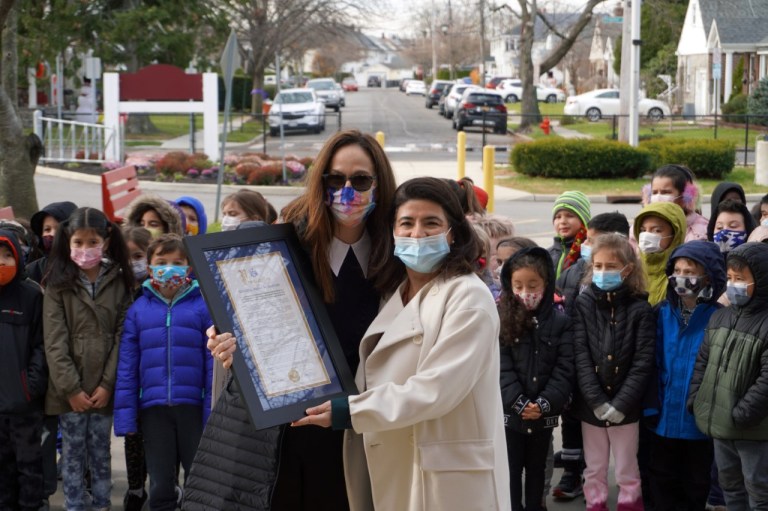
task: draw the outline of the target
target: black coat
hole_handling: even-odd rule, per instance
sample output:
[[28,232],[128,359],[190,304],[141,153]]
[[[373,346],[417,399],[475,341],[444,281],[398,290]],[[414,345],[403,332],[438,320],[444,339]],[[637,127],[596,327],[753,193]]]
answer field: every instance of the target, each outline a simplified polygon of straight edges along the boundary
[[608,402],[626,416],[621,425],[639,421],[642,414],[642,405],[655,363],[655,344],[656,324],[655,315],[645,296],[631,294],[623,285],[614,291],[606,292],[592,285],[576,299],[574,318],[574,348],[578,389],[575,409],[580,420],[596,426],[609,426],[613,424],[598,420],[593,410]]
[[[501,366],[500,379],[503,405],[507,426],[518,432],[531,434],[542,429],[557,427],[559,414],[570,398],[574,381],[573,348],[571,338],[569,318],[554,307],[554,267],[547,251],[540,247],[520,250],[510,258],[502,272],[502,281],[504,288],[502,299],[511,293],[509,262],[524,255],[539,257],[546,262],[549,274],[548,283],[542,302],[535,312],[535,328],[518,338],[503,340],[500,359]],[[536,421],[523,420],[520,415],[527,402],[537,402],[542,410],[542,417]]]
[[566,313],[570,318],[573,315],[576,299],[582,291],[582,288],[587,288],[582,283],[585,274],[589,264],[581,257],[571,266],[562,272],[556,282],[556,292],[562,297]]

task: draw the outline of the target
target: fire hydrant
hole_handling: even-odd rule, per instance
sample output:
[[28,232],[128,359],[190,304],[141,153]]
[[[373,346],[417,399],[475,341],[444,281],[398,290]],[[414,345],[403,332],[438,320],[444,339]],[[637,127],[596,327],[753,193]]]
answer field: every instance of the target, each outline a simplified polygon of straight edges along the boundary
[[540,123],[540,127],[544,133],[545,135],[549,135],[551,130],[550,119],[546,116],[543,121]]

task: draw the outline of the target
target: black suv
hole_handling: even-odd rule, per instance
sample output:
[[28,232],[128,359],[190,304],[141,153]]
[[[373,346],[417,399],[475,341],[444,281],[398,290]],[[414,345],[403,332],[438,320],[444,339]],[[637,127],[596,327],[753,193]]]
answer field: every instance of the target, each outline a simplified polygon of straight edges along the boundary
[[453,82],[445,80],[434,80],[430,86],[425,97],[425,104],[426,108],[431,109],[433,105],[438,105],[441,96],[449,89]]
[[507,134],[507,110],[502,97],[500,93],[490,90],[470,90],[466,91],[457,108],[453,120],[453,128],[461,132],[466,127],[493,127],[494,133]]

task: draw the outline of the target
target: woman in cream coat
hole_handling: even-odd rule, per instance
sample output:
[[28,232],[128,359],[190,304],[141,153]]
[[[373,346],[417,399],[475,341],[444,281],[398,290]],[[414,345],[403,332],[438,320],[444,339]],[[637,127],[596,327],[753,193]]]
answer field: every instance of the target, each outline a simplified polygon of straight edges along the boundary
[[510,509],[509,480],[499,382],[499,320],[491,293],[473,271],[480,247],[455,195],[444,181],[433,178],[417,178],[402,184],[396,192],[393,219],[395,263],[381,269],[383,289],[392,294],[362,339],[356,382],[361,393],[312,408],[293,426],[315,425],[348,430],[345,448],[345,468],[350,503],[352,511],[461,511]]

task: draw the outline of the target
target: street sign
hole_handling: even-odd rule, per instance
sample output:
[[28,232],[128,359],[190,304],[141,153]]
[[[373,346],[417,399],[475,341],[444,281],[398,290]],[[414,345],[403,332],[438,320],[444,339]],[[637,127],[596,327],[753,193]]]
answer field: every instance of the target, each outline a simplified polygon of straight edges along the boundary
[[712,66],[712,78],[716,80],[722,79],[721,78],[722,72],[721,65],[720,63],[713,63]]
[[220,60],[225,86],[228,87],[231,83],[235,70],[240,66],[240,62],[237,37],[233,29],[230,34]]
[[623,17],[621,16],[603,16],[602,20],[604,24],[605,23],[623,23]]

